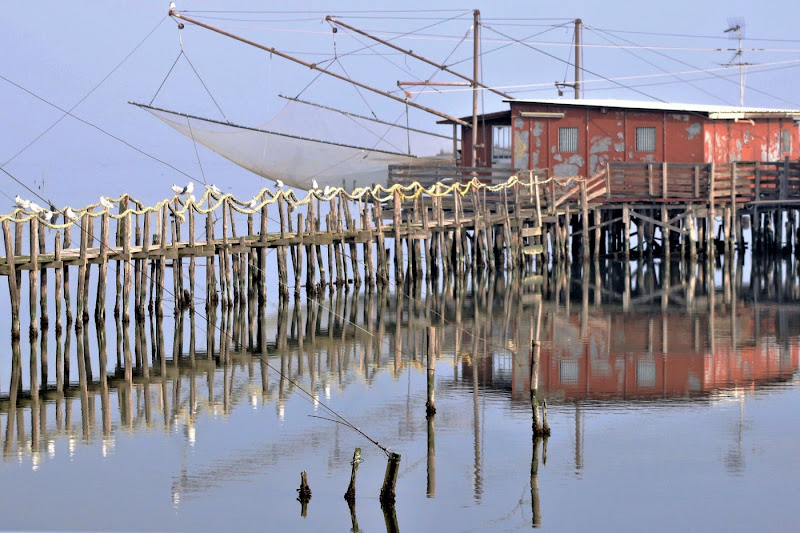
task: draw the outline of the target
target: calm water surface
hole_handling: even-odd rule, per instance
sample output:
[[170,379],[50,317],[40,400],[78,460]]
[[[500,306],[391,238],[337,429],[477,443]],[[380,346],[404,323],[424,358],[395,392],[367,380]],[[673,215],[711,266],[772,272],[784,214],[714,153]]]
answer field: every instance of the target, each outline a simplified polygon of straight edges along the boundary
[[[540,291],[516,280],[484,279],[468,286],[401,295],[338,294],[317,304],[264,309],[216,315],[208,324],[203,311],[126,330],[109,316],[104,339],[92,321],[84,334],[56,337],[51,325],[45,346],[23,342],[16,355],[4,327],[0,374],[0,436],[3,452],[0,504],[4,529],[148,531],[391,531],[378,499],[386,465],[384,451],[351,429],[332,420],[326,405],[382,445],[402,455],[394,517],[398,530],[407,531],[644,530],[796,531],[795,503],[800,495],[800,381],[798,374],[800,320],[795,269],[783,262],[765,272],[741,274],[741,265],[688,275],[678,266],[667,273],[659,264],[627,270],[615,264],[581,277],[555,271]],[[547,400],[552,436],[545,440],[531,438],[531,340],[538,325],[541,343],[537,386]],[[435,417],[426,420],[427,380],[426,338],[429,324],[435,328]],[[362,447],[354,517],[344,500],[354,448]],[[306,471],[313,494],[303,517],[296,499],[301,471]],[[260,355],[258,323],[263,324],[267,355]],[[46,377],[39,365],[46,353]],[[217,331],[210,346],[206,331]]]

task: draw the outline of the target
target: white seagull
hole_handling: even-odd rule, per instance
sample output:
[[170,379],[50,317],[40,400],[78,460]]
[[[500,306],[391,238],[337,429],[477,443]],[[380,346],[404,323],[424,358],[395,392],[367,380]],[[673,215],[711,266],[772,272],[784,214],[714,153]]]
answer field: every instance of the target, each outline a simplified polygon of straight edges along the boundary
[[180,195],[185,194],[191,194],[194,189],[194,182],[189,182],[186,186],[182,187],[175,184],[172,184],[171,188],[173,192]]
[[111,209],[114,208],[114,203],[108,198],[104,196],[100,196],[99,198],[99,202],[103,207],[107,209]]
[[316,179],[313,179],[312,182],[312,187],[314,190],[319,189],[318,183]]
[[276,187],[280,189],[284,187],[285,185],[283,181],[279,179],[278,179],[275,181]]
[[78,216],[71,207],[67,207],[66,211],[65,212],[65,217],[66,217],[68,221],[72,221],[77,220]]
[[214,184],[206,184],[205,187],[207,189],[211,192],[218,195],[222,194],[222,191]]
[[258,197],[254,197],[247,206],[251,209],[255,209],[259,203],[259,201]]
[[35,214],[43,213],[46,210],[41,206],[32,201],[30,201],[28,206],[28,210]]
[[49,210],[44,210],[40,215],[43,221],[44,221],[49,224],[52,224],[56,216],[56,212]]
[[24,210],[28,209],[30,205],[30,201],[22,198],[18,195],[16,195],[14,200],[17,207],[22,209]]

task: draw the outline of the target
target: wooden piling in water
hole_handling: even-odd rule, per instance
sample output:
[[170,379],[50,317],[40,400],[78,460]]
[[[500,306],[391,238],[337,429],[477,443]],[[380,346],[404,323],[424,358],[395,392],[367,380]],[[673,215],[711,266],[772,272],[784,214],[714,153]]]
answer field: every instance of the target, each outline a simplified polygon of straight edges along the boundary
[[401,461],[401,455],[394,452],[389,452],[389,455],[384,479],[379,498],[381,505],[388,507],[393,507],[395,502],[396,496],[395,490],[400,461]]
[[356,494],[356,478],[359,465],[361,461],[361,447],[356,447],[351,464],[351,475],[348,487],[344,495],[344,499],[349,502],[354,502]]
[[435,401],[435,370],[436,352],[437,348],[436,343],[436,331],[434,327],[427,327],[427,390],[426,413],[426,418],[429,418],[436,414]]

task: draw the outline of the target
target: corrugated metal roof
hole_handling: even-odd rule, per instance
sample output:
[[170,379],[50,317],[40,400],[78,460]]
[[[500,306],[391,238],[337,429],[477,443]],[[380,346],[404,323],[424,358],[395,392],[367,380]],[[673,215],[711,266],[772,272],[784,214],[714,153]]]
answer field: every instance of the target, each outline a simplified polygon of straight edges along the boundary
[[796,117],[800,118],[800,110],[714,105],[660,102],[610,99],[519,99],[512,100],[508,99],[503,102],[588,107],[597,107],[650,110],[699,113],[706,115],[712,119],[754,118],[759,115],[773,116],[777,118],[785,117],[790,118]]

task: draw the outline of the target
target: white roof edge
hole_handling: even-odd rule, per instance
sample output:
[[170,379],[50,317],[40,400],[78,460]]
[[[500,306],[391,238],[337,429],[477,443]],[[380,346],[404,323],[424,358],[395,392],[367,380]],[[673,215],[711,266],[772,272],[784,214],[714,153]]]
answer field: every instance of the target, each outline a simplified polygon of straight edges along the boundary
[[716,105],[627,100],[607,99],[505,99],[504,102],[511,103],[522,103],[588,107],[627,108],[636,109],[682,112],[707,113],[711,119],[726,119],[747,118],[748,114],[780,115],[787,117],[800,117],[800,110]]

